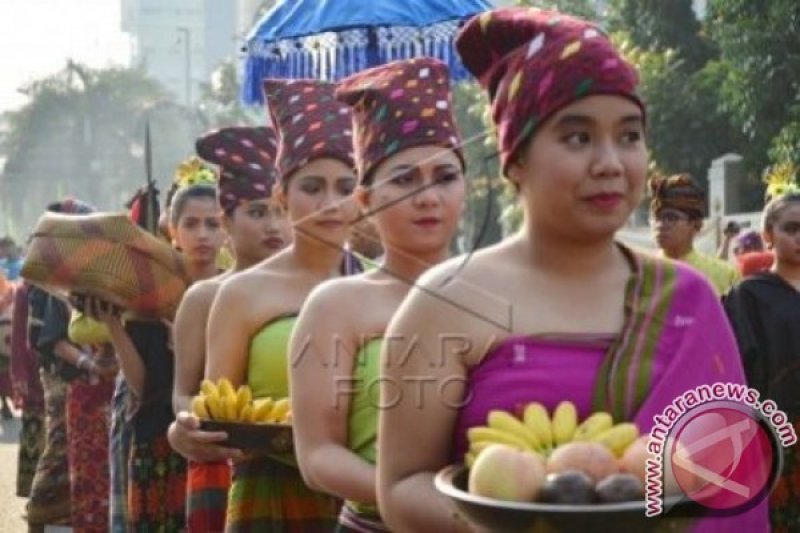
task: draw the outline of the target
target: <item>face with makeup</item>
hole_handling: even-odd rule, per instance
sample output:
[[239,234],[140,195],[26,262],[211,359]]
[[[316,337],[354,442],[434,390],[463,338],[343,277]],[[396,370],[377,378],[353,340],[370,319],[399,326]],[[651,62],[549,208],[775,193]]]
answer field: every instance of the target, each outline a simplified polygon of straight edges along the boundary
[[281,195],[294,231],[295,239],[304,238],[323,241],[332,245],[342,246],[347,238],[350,226],[357,216],[357,208],[352,195],[355,188],[356,180],[354,171],[341,161],[333,158],[319,158],[296,170],[284,183],[285,190]]
[[646,177],[647,159],[642,111],[636,104],[621,96],[597,95],[584,98],[560,110],[542,124],[508,169],[508,177],[517,185],[521,195],[530,229],[574,241],[593,241],[610,238],[623,225],[642,197]]
[[269,198],[264,198],[243,202],[224,216],[223,221],[230,238],[236,257],[248,264],[256,263],[272,255],[286,246],[291,240],[291,228],[285,210],[275,201]]
[[436,253],[447,247],[456,229],[463,210],[465,194],[465,183],[461,161],[452,150],[432,145],[427,145],[405,149],[389,157],[378,166],[372,174],[370,182],[359,196],[364,208],[372,214],[385,248],[404,251],[411,254]]
[[206,264],[214,262],[225,239],[225,235],[222,226],[219,207],[214,196],[192,196],[172,205],[172,234],[176,245],[183,253],[189,262],[197,264]]
[[[788,201],[773,213],[770,222],[765,228],[763,236],[769,248],[773,250],[778,263],[795,268],[800,266],[800,197],[796,197],[792,200]],[[768,206],[767,212],[771,211]]]

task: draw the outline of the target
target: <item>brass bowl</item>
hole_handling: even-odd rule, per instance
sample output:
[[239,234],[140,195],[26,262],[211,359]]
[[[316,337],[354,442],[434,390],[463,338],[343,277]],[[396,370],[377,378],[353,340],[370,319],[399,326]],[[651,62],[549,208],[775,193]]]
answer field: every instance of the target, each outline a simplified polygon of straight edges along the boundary
[[434,484],[438,491],[453,500],[459,510],[467,519],[491,532],[558,533],[588,532],[599,533],[633,533],[686,531],[697,518],[705,515],[705,510],[694,502],[680,498],[669,498],[663,507],[670,510],[668,514],[650,518],[645,515],[646,501],[637,501],[608,504],[570,504],[528,503],[503,501],[471,494],[467,491],[468,481],[468,471],[464,466],[452,465],[441,470],[435,477]]
[[201,429],[208,431],[225,431],[229,437],[221,444],[227,446],[247,450],[257,450],[264,453],[275,454],[290,453],[294,451],[292,426],[287,424],[273,424],[269,423],[259,424],[253,424],[205,419],[201,421]]

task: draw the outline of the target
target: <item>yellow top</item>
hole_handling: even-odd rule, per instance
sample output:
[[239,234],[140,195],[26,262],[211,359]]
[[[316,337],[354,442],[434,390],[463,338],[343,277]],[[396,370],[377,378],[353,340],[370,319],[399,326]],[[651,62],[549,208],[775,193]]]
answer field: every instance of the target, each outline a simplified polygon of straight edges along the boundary
[[739,272],[734,266],[726,262],[693,250],[686,254],[681,260],[703,273],[713,286],[718,296],[722,296],[728,293],[732,287],[740,278]]

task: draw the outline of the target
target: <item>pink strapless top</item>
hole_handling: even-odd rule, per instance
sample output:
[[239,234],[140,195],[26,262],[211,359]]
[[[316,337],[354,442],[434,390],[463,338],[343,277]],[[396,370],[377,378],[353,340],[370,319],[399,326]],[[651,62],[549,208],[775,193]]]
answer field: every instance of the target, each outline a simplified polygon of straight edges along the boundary
[[457,419],[454,435],[453,462],[460,462],[468,448],[466,433],[469,428],[486,424],[487,415],[493,408],[514,412],[528,403],[536,401],[541,403],[551,412],[559,402],[566,400],[572,401],[578,409],[579,419],[590,415],[596,378],[607,351],[613,341],[612,336],[576,338],[552,337],[511,336],[504,340],[491,351],[468,374],[467,400]]

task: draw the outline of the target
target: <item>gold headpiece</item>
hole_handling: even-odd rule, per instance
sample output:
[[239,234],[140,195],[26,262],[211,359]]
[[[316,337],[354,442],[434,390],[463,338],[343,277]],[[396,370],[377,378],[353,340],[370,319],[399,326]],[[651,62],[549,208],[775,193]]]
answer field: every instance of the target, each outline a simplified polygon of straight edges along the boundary
[[195,156],[192,156],[178,165],[174,175],[174,182],[178,188],[182,188],[201,184],[217,186],[217,178],[214,171],[202,163],[200,159]]
[[775,198],[787,195],[800,193],[800,186],[797,185],[796,178],[798,173],[795,165],[789,162],[784,162],[772,166],[767,169],[764,175],[763,180],[767,185],[765,196],[767,202]]

